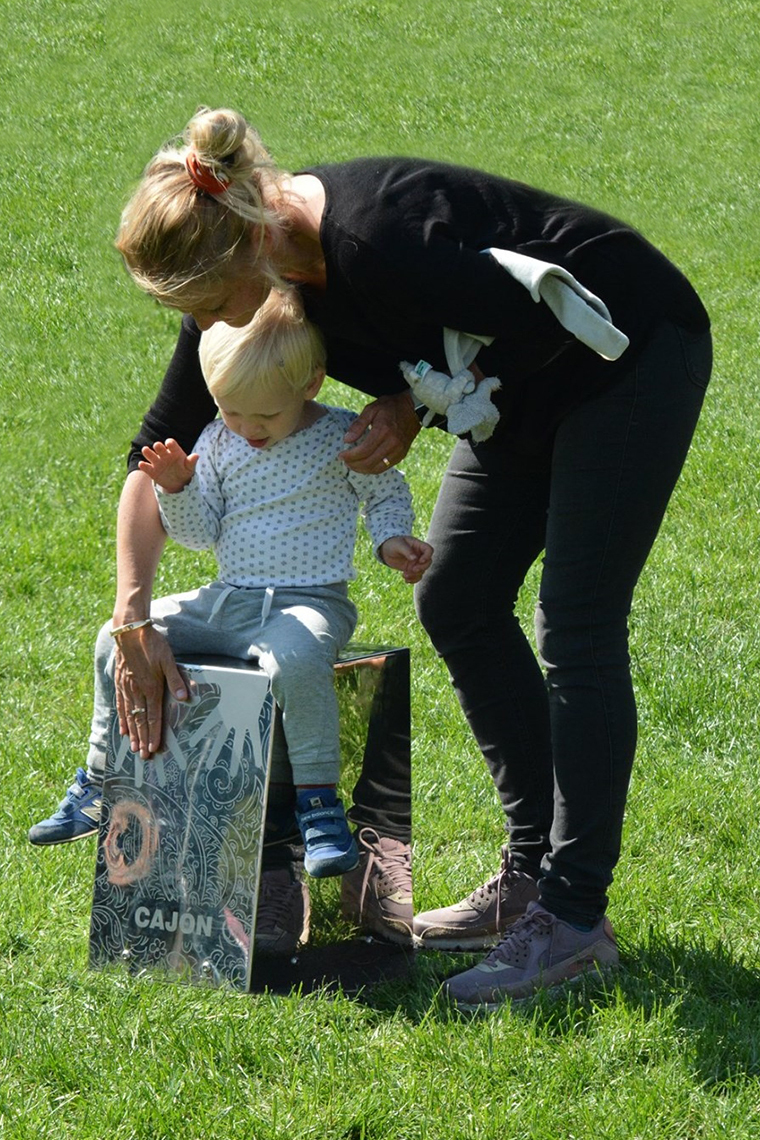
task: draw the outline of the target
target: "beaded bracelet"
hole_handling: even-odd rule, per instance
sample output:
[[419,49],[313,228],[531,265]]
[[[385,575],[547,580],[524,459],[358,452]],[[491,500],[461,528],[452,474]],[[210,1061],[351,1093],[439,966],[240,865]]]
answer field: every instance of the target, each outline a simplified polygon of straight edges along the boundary
[[115,638],[122,634],[154,624],[152,618],[148,617],[148,618],[128,623],[110,630],[110,635]]

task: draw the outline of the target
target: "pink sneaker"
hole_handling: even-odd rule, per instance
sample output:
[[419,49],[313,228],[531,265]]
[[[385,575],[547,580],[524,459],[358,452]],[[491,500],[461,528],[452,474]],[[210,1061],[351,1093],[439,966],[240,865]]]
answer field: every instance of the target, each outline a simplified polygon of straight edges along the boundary
[[524,998],[538,990],[576,979],[584,973],[601,971],[618,965],[619,953],[612,926],[606,916],[588,932],[579,931],[534,902],[530,904],[524,917],[515,922],[507,934],[480,964],[448,980],[443,987],[456,1006],[463,1011],[494,1010],[506,1000]]
[[416,943],[420,948],[444,950],[480,950],[494,946],[514,922],[523,916],[529,903],[538,898],[537,884],[530,876],[514,869],[507,845],[502,848],[502,865],[500,871],[486,883],[476,889],[466,898],[450,906],[421,913],[415,916],[413,927]]
[[359,865],[342,877],[342,914],[362,930],[399,945],[412,946],[412,870],[410,845],[389,837],[382,837],[373,829],[365,826],[358,833]]

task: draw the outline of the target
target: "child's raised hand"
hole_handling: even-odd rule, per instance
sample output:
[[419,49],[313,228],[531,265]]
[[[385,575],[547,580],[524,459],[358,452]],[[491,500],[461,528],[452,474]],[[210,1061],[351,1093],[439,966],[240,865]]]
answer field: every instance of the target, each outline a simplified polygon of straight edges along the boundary
[[380,557],[388,566],[401,572],[406,582],[412,584],[420,580],[432,562],[433,549],[429,544],[411,536],[395,536],[382,543],[379,549]]
[[138,468],[149,476],[157,484],[170,494],[181,491],[192,479],[199,457],[196,453],[188,456],[176,440],[170,438],[164,443],[158,441],[152,447],[146,446],[142,448],[143,460],[138,463]]

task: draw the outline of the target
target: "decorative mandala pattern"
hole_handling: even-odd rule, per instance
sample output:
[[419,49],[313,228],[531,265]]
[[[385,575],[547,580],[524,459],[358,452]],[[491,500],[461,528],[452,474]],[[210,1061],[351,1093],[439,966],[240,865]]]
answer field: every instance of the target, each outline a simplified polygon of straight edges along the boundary
[[214,666],[185,666],[191,682],[191,701],[180,703],[168,698],[165,705],[165,750],[148,762],[131,752],[127,738],[120,737],[117,718],[113,717],[105,783],[91,927],[91,959],[94,966],[122,958],[134,969],[157,966],[246,988],[248,981],[248,953],[258,878],[270,737],[274,705],[266,675],[250,669],[221,669]]

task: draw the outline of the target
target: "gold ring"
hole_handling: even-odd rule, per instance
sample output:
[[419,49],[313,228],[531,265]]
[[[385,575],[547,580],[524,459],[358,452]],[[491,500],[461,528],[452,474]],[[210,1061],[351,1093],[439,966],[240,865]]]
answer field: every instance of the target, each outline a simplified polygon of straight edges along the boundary
[[383,465],[387,468],[391,466],[390,460],[386,457],[383,457],[382,461]]
[[147,709],[144,707],[137,707],[130,710],[130,715],[134,716],[147,713]]

